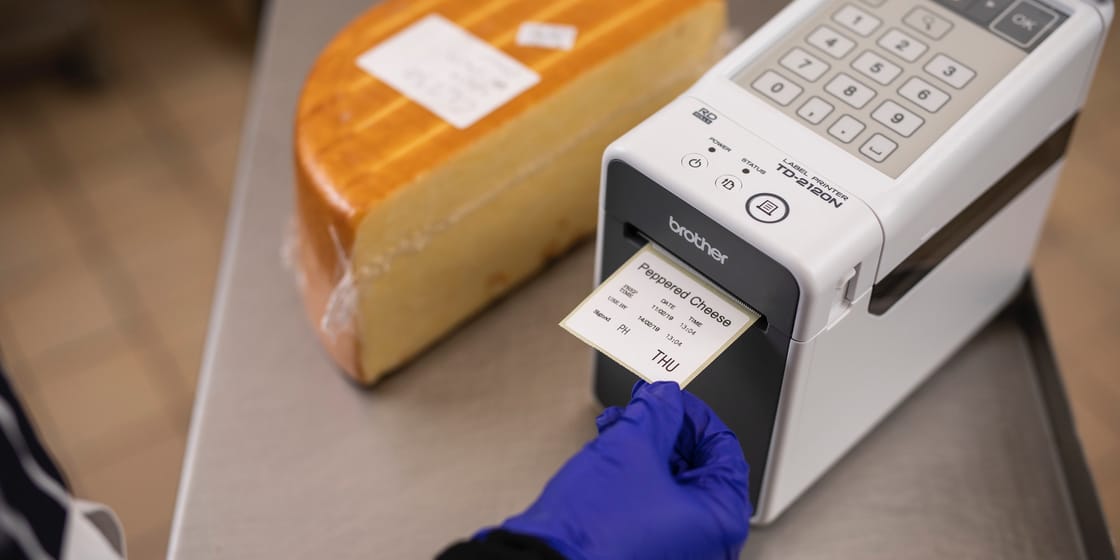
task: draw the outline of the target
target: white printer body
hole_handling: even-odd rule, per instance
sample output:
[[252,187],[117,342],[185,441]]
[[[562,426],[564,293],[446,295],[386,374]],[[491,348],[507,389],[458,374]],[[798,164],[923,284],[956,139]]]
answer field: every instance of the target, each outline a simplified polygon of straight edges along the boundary
[[[722,354],[688,388],[707,401],[738,435],[751,466],[751,495],[757,524],[775,519],[1004,305],[1022,284],[1055,187],[1074,120],[1084,100],[1111,17],[1111,4],[1084,0],[796,0],[716,65],[691,89],[609,146],[604,154],[596,278],[601,282],[648,241],[657,244],[764,317]],[[603,404],[625,404],[635,376],[599,353],[595,361],[595,390]]]

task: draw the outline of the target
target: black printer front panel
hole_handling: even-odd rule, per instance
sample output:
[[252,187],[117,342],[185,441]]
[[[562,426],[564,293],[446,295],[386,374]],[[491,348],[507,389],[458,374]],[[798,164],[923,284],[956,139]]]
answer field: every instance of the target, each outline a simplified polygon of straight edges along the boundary
[[[624,162],[614,160],[608,168],[604,214],[600,282],[620,267],[646,243],[653,242],[750,307],[762,313],[763,318],[720,355],[688,386],[688,390],[706,401],[737,435],[751,468],[750,487],[752,503],[757,503],[768,455],[784,374],[799,291],[795,278],[785,267],[766,256]],[[599,352],[595,362],[595,389],[597,397],[606,406],[627,404],[636,376]],[[678,226],[685,224],[729,256],[724,263],[718,263],[672,230],[670,221]]]

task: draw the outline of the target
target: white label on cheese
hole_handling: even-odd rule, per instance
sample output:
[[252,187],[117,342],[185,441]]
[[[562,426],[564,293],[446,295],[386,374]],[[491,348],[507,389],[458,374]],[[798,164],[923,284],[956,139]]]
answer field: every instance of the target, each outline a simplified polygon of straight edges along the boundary
[[647,381],[675,381],[683,388],[713,360],[758,320],[759,314],[741,304],[653,244],[648,244],[606,280],[561,322],[562,327]]
[[579,30],[574,26],[570,25],[533,22],[523,22],[519,28],[516,41],[519,46],[534,47],[557,50],[570,50],[574,47]]
[[525,65],[438,14],[431,14],[360,55],[357,61],[358,66],[457,128],[465,129],[540,81],[539,75]]

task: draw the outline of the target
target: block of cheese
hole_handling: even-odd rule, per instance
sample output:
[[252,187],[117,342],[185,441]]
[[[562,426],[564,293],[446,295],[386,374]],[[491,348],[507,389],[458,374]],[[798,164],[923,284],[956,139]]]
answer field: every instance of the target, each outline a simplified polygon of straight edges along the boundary
[[[712,62],[725,22],[724,0],[388,0],[360,16],[327,45],[308,77],[298,105],[295,132],[298,244],[297,270],[308,314],[333,359],[360,382],[371,383],[400,366],[594,231],[601,155],[606,145],[685,89]],[[523,89],[507,100],[494,100],[493,91],[515,86]],[[358,61],[380,47],[373,71]],[[518,37],[525,22],[536,35]],[[482,111],[470,119],[459,119],[466,111]]]

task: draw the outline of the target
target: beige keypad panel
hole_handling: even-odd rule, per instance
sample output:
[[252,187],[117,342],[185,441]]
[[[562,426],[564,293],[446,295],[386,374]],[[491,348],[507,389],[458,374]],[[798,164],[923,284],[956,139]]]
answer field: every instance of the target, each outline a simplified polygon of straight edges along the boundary
[[936,3],[926,0],[833,0],[760,57],[734,75],[735,82],[842,149],[895,179],[1028,54],[993,33]]

